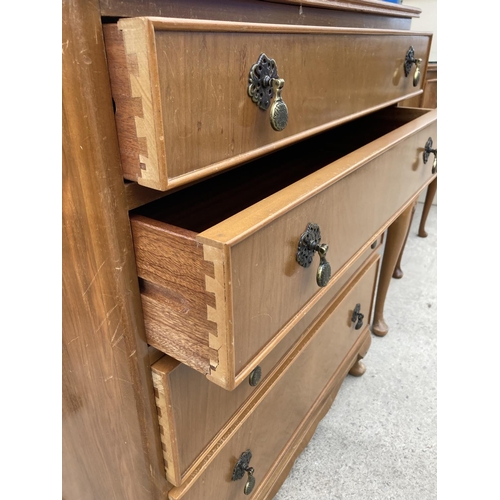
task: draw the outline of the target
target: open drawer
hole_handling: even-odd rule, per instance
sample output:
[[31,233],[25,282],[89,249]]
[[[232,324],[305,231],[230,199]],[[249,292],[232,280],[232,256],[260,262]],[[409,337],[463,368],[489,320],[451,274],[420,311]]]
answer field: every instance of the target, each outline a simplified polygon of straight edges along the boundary
[[[144,186],[163,191],[193,182],[235,166],[352,119],[421,93],[432,38],[431,34],[404,31],[262,24],[162,18],[129,18],[104,26],[104,30],[124,177]],[[411,60],[420,60],[420,80],[414,80],[416,64]]]
[[[431,137],[435,150],[437,111],[392,107],[369,115],[221,175],[167,196],[132,212],[131,221],[148,343],[206,375],[210,380],[229,390],[240,384],[277,344],[435,176],[433,156],[425,153]],[[324,263],[318,254],[319,244],[329,246]],[[304,236],[311,223],[316,225],[310,238]],[[306,242],[306,258],[313,262],[304,268],[304,246]]]

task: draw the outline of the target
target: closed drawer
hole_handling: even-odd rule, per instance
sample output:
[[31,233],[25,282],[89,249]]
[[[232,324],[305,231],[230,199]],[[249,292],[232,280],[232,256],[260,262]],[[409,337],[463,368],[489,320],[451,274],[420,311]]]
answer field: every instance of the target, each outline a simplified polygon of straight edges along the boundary
[[[373,249],[369,248],[329,290],[327,294],[301,319],[289,333],[258,366],[261,376],[257,385],[250,385],[250,379],[232,391],[227,391],[206,379],[203,375],[168,356],[164,357],[151,366],[160,425],[166,476],[171,484],[178,485],[195,469],[197,464],[215,443],[233,415],[249,396],[271,376],[278,362],[283,356],[325,310],[330,309],[337,294],[351,289],[359,280],[359,274],[365,274],[367,270],[372,268],[374,260],[378,258],[378,245]],[[361,311],[365,316],[365,324],[369,324],[370,302],[361,302]]]
[[[432,136],[436,145],[436,110],[429,111],[394,107],[368,116],[207,181],[167,196],[134,212],[131,221],[148,343],[205,374],[209,379],[227,389],[237,386],[326,292],[354,261],[432,179],[432,158],[424,165],[423,152],[428,138]],[[329,245],[327,259],[331,266],[331,280],[324,288],[317,287],[316,275],[320,259],[316,254],[309,269],[297,264],[298,244],[309,223],[319,224],[322,242]]]
[[[425,74],[432,34],[397,31],[202,21],[160,18],[120,19],[117,24],[104,27],[124,177],[145,186],[162,191],[195,181],[275,150],[298,140],[421,92],[423,78],[415,86],[413,82],[414,64],[406,77],[404,67],[405,56],[411,46],[415,56],[422,59],[421,73]],[[275,131],[270,120],[274,91],[264,81],[253,99],[249,95],[250,72],[253,66],[268,68],[275,60],[276,76],[283,80],[282,97],[288,109],[288,123],[283,130]],[[262,53],[268,56],[268,60],[259,60]],[[265,101],[260,109],[261,93]]]
[[[193,473],[181,487],[169,491],[170,499],[198,500],[202,498],[224,500],[246,498],[243,491],[245,480],[231,481],[232,472],[236,462],[243,452],[250,450],[252,454],[250,465],[255,471],[256,486],[251,497],[259,497],[259,487],[265,482],[264,478],[294,435],[307,420],[308,415],[332,386],[340,383],[362,347],[369,345],[370,337],[368,326],[369,314],[372,304],[379,259],[377,258],[357,276],[357,280],[338,298],[308,331],[297,347],[282,362],[272,377],[261,386],[259,391],[240,410],[221,435],[212,452],[207,454],[205,461],[199,463]],[[351,319],[356,304],[360,304],[366,313],[364,326],[357,330]]]

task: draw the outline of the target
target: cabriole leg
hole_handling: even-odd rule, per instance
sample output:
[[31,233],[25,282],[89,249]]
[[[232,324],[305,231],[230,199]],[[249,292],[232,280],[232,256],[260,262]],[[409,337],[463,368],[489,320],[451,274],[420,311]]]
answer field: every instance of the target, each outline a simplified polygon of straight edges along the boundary
[[392,224],[388,229],[387,236],[378,287],[372,327],[372,332],[376,335],[381,337],[386,335],[388,331],[388,327],[384,319],[384,309],[386,297],[393,273],[407,235],[409,225],[411,220],[414,205],[412,202]]

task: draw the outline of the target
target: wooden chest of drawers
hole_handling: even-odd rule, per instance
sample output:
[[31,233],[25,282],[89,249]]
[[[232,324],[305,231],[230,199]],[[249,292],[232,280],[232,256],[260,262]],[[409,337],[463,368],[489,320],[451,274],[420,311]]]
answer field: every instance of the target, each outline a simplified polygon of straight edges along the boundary
[[[93,91],[92,114],[101,115],[90,158],[74,160],[83,174],[70,185],[76,203],[67,203],[67,218],[86,208],[90,220],[105,219],[86,232],[89,276],[79,280],[69,307],[88,315],[87,327],[70,323],[69,330],[93,328],[95,386],[85,385],[71,346],[67,346],[67,363],[73,364],[65,388],[68,394],[79,388],[107,415],[120,409],[118,420],[75,434],[75,417],[68,411],[68,442],[85,450],[83,462],[99,479],[87,481],[69,448],[65,498],[201,499],[271,498],[328,407],[346,374],[360,375],[373,331],[384,335],[383,306],[394,259],[402,245],[411,207],[418,194],[435,178],[437,111],[398,107],[396,103],[420,94],[432,35],[408,31],[416,9],[374,1],[333,2],[329,9],[306,6],[311,25],[292,15],[293,2],[227,1],[223,10],[212,10],[222,2],[123,3],[111,1],[101,3],[99,14],[70,11],[86,28],[87,37],[103,21],[98,88]],[[89,432],[105,436],[106,447],[119,453],[126,442],[126,449],[110,473],[86,444]],[[88,131],[88,110],[80,109],[72,98],[67,115]],[[96,75],[68,68],[68,81],[92,87]],[[97,137],[113,137],[113,151],[98,147]],[[388,227],[385,257],[380,271],[379,246]],[[120,469],[129,476],[120,485],[114,477]],[[69,149],[76,143],[70,126],[66,139]],[[83,248],[73,235],[71,248]]]

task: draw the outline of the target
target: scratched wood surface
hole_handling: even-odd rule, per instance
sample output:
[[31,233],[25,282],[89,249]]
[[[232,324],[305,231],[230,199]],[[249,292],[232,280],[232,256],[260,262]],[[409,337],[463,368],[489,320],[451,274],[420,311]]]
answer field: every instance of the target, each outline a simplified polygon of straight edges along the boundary
[[161,451],[149,364],[148,352],[143,329],[138,286],[120,165],[98,1],[63,1],[62,21],[63,119],[63,223],[62,358],[62,497],[68,500],[123,499],[165,499],[169,487],[162,469]]
[[[403,63],[408,47],[413,46],[417,55],[427,61],[432,34],[388,31],[232,23],[156,18],[134,18],[118,20],[117,27],[108,24],[109,37],[108,52],[123,168],[125,177],[147,187],[165,191],[235,166],[353,118],[421,92],[421,83],[414,88],[411,77],[404,76]],[[279,76],[286,81],[282,96],[289,109],[289,124],[281,133],[273,130],[269,121],[269,112],[260,109],[247,94],[249,70],[262,53],[275,60]],[[347,97],[355,89],[356,99]]]
[[[152,366],[153,375],[158,379],[157,385],[163,397],[160,403],[161,420],[172,424],[161,433],[167,477],[172,484],[179,485],[210,447],[210,443],[215,441],[229,419],[255,389],[248,382],[240,384],[237,388],[229,392],[210,382],[200,373],[191,369],[186,365],[176,362],[170,356],[165,356]],[[362,266],[368,266],[367,258],[378,251],[379,244],[374,248],[368,248],[311,310],[294,326],[290,332],[259,365],[262,371],[261,385],[272,372],[276,364],[304,333],[307,328],[329,305],[339,293],[355,276]],[[203,426],[197,425],[201,420],[205,421]]]
[[231,482],[231,474],[236,460],[247,448],[252,450],[251,466],[255,469],[255,475],[261,482],[296,430],[307,417],[315,402],[334,379],[340,380],[337,371],[348,356],[352,348],[367,331],[366,325],[356,331],[350,317],[357,302],[367,313],[371,310],[379,259],[377,258],[339,298],[311,328],[291,354],[285,358],[274,376],[262,386],[240,411],[234,423],[220,439],[217,447],[223,447],[213,459],[208,455],[182,486],[173,488],[168,495],[173,500],[197,500],[201,498],[217,498],[221,500],[231,500],[244,497],[243,488],[245,480]]

